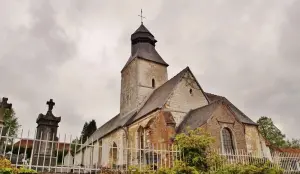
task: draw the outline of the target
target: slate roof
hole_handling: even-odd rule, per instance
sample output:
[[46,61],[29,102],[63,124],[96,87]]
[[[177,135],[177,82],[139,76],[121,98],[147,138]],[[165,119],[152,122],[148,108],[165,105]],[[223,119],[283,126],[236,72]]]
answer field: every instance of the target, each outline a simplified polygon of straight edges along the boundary
[[133,34],[142,33],[148,33],[154,37],[150,31],[143,25],[143,22],[140,26]]
[[222,96],[217,95],[209,93],[206,93],[206,95],[210,101],[211,102],[217,101],[218,100],[222,100],[226,102],[234,113],[235,113],[236,116],[239,121],[246,124],[257,125],[258,125],[258,124],[254,122],[246,115],[234,105],[226,98]]
[[210,101],[210,104],[190,111],[187,113],[183,120],[179,125],[176,130],[178,133],[183,132],[185,132],[187,127],[191,128],[189,129],[194,129],[199,127],[206,123],[211,117],[213,112],[216,108],[219,105],[223,102],[228,106],[231,111],[233,111],[236,118],[238,120],[241,122],[247,124],[256,125],[258,125],[245,115],[239,110],[228,100],[224,97],[208,93],[206,93]]
[[[112,132],[118,128],[123,127],[126,123],[132,116],[136,114],[136,112],[135,110],[122,117],[121,118],[120,114],[117,115],[104,124],[94,132],[92,136],[86,141],[82,147],[83,149],[85,145],[90,144],[95,141],[96,141],[106,135]],[[79,151],[81,149],[80,147]]]
[[155,43],[157,42],[152,34],[142,23],[139,28],[131,35],[132,49],[133,50],[130,57],[121,71],[123,71],[126,66],[136,58],[138,58],[154,62],[162,65],[169,66],[163,59],[156,50],[155,47]]
[[185,132],[187,127],[191,128],[189,129],[194,129],[199,127],[206,123],[209,118],[211,118],[213,112],[220,103],[221,100],[219,100],[211,103],[202,107],[189,111],[183,120],[179,125],[176,130],[177,133]]
[[154,62],[162,65],[169,66],[162,58],[156,50],[152,48],[148,48],[150,47],[149,44],[144,43],[140,43],[139,46],[138,50],[136,51],[134,55],[130,56],[123,69],[122,68],[122,72],[126,66],[136,58],[138,58]]
[[183,76],[189,69],[188,67],[184,69],[172,78],[156,89],[154,90],[148,99],[138,112],[136,116],[130,121],[133,122],[139,119],[149,113],[163,107],[171,93]]

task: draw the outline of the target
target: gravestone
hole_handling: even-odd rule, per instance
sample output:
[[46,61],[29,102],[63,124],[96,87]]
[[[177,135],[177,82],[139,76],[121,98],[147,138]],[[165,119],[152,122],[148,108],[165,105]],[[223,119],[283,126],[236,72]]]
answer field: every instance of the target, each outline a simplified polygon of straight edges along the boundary
[[46,114],[39,114],[38,118],[37,118],[36,122],[38,125],[37,127],[36,138],[33,149],[33,152],[32,165],[37,166],[39,171],[40,168],[45,168],[43,167],[44,165],[47,169],[47,166],[54,166],[56,163],[56,152],[58,145],[57,130],[59,126],[59,122],[61,121],[61,117],[57,117],[53,115],[52,111],[55,104],[51,98],[47,103],[48,106],[48,110]]
[[8,98],[3,97],[1,101],[0,102],[0,156],[3,152],[4,142],[4,138],[1,136],[5,133],[3,131],[4,125],[4,114],[7,109],[11,109],[12,108],[12,104],[10,104],[6,101],[8,101]]

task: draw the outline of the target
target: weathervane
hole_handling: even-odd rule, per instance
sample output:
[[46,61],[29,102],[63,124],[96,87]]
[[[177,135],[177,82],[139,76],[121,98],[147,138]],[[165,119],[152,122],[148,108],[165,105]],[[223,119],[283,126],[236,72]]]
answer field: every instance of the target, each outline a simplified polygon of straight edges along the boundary
[[143,24],[143,19],[145,19],[144,15],[143,17],[143,12],[141,8],[141,13],[142,14],[138,15],[141,19],[141,24]]

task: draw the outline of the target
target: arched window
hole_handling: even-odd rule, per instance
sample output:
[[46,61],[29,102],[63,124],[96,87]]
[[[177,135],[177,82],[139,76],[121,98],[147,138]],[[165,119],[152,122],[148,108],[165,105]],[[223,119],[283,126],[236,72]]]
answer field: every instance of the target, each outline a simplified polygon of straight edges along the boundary
[[138,142],[137,140],[138,146],[138,150],[139,148],[138,154],[138,158],[140,162],[144,162],[145,142],[145,129],[143,127],[139,127],[138,132]]
[[222,133],[223,146],[226,153],[227,152],[232,152],[234,149],[234,144],[232,134],[230,130],[231,129],[225,128],[223,128]]
[[155,88],[155,81],[156,80],[152,79],[152,88]]
[[109,159],[111,163],[112,167],[115,167],[117,162],[117,156],[118,158],[117,152],[117,148],[118,148],[116,143],[114,141],[113,144],[111,148],[110,149],[109,156],[111,157]]

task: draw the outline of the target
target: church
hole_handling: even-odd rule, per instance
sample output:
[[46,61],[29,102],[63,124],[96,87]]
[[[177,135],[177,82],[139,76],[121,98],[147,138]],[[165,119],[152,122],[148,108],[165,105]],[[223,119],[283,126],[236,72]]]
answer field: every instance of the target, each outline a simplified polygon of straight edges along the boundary
[[153,145],[163,144],[167,145],[171,144],[176,134],[184,132],[188,129],[202,128],[214,137],[215,141],[212,148],[221,150],[222,152],[238,150],[243,150],[248,153],[253,153],[258,152],[265,155],[269,152],[264,140],[258,132],[258,125],[253,121],[226,98],[222,96],[206,92],[201,86],[189,67],[185,68],[172,78],[168,78],[168,65],[156,50],[155,46],[157,41],[152,33],[142,23],[139,27],[131,36],[131,55],[121,71],[121,82],[120,105],[119,113],[99,128],[76,152],[74,158],[75,165],[89,165],[106,166],[110,163],[119,166],[126,164],[129,158],[138,163],[139,153],[129,152],[123,149],[151,149]]

